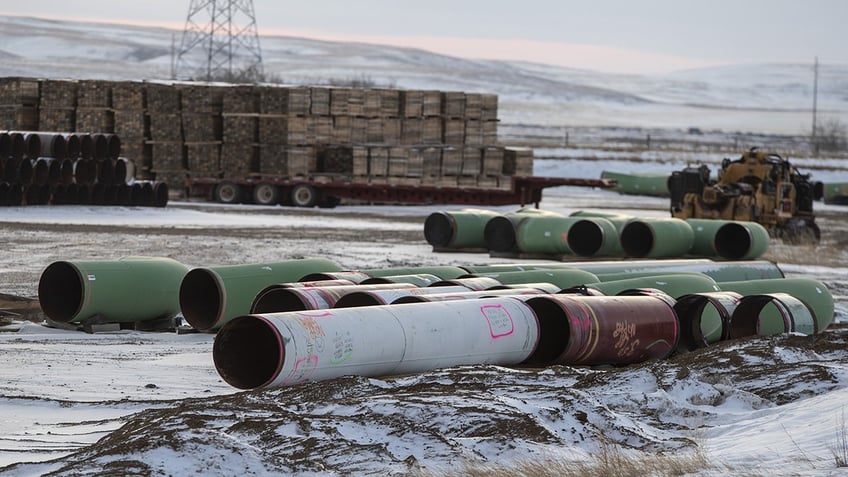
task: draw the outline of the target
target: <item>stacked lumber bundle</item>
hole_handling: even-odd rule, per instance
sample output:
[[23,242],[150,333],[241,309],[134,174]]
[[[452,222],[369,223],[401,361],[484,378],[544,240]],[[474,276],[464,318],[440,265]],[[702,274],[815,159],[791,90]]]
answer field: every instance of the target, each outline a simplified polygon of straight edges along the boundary
[[497,145],[497,95],[450,91],[256,85],[85,80],[39,80],[23,78],[0,78],[0,110],[5,113],[0,126],[12,130],[62,130],[96,133],[114,133],[122,138],[125,155],[136,161],[140,178],[163,180],[177,185],[187,178],[278,178],[323,175],[360,182],[484,187],[510,182],[502,178],[515,174],[532,175],[532,151],[509,150]]

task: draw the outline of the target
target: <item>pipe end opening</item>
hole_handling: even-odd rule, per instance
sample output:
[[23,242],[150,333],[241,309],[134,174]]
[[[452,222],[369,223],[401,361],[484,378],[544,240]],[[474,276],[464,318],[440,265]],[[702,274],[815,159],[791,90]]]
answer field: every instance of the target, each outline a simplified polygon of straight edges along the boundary
[[242,316],[235,319],[225,325],[217,334],[213,346],[213,360],[217,371],[224,381],[238,389],[256,389],[276,379],[285,357],[285,349],[275,328],[266,320],[251,316]]

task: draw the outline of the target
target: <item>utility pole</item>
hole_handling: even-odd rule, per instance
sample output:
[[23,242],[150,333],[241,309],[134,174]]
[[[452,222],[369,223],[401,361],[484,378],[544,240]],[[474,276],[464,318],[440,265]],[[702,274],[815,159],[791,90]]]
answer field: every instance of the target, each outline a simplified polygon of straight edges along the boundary
[[210,81],[239,79],[245,81],[261,80],[263,73],[262,60],[256,21],[252,0],[191,0],[180,46],[175,55],[173,79],[189,79]]
[[814,81],[813,96],[812,119],[812,141],[814,149],[816,153],[818,152],[817,139],[817,96],[818,82],[819,68],[818,57],[815,57],[814,68]]

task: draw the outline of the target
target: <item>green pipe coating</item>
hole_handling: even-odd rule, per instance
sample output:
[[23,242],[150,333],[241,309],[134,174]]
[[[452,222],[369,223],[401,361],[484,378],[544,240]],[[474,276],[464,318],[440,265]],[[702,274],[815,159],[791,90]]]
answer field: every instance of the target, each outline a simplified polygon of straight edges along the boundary
[[92,319],[102,322],[137,322],[176,316],[180,311],[179,293],[180,283],[189,270],[187,266],[169,258],[151,257],[126,257],[115,261],[82,261],[76,262],[64,261],[54,262],[44,270],[39,280],[38,293],[41,308],[50,319],[59,322],[77,322]]
[[600,174],[602,179],[613,179],[617,181],[614,190],[622,194],[667,197],[670,195],[668,185],[669,173],[621,173],[609,171],[604,171]]
[[818,280],[807,278],[783,278],[781,279],[751,280],[728,282],[720,282],[719,285],[723,291],[734,291],[744,295],[758,295],[774,293],[786,293],[804,302],[815,314],[816,328],[817,332],[823,331],[833,323],[834,317],[834,303],[832,294],[826,286]]
[[686,219],[694,233],[694,239],[690,254],[707,257],[717,257],[732,260],[745,260],[756,259],[767,252],[770,242],[770,237],[767,230],[761,225],[755,222],[702,219]]
[[338,272],[343,270],[339,265],[329,259],[313,258],[270,263],[226,266],[193,269],[186,274],[179,288],[179,303],[184,317],[194,328],[204,331],[216,330],[235,317],[249,313],[251,305],[257,293],[267,286],[280,283],[294,282],[309,274],[321,272]]
[[719,287],[713,279],[705,275],[693,274],[674,274],[672,275],[660,275],[587,284],[587,287],[596,289],[607,295],[616,295],[626,290],[647,288],[660,290],[675,298],[690,294],[721,291]]
[[457,211],[441,211],[432,213],[425,221],[424,228],[425,238],[429,244],[436,248],[450,249],[459,248],[486,248],[484,230],[489,220],[500,215],[498,212],[480,209],[464,209]]

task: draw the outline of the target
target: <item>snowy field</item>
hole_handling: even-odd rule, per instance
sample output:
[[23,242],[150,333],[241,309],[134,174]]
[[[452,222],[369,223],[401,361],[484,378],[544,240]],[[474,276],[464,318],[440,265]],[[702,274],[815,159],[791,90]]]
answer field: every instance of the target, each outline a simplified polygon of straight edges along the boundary
[[[816,337],[790,336],[735,341],[665,360],[620,368],[550,368],[458,367],[416,375],[373,378],[352,377],[276,390],[240,392],[223,382],[212,365],[212,334],[120,330],[88,334],[18,319],[0,328],[0,475],[466,475],[466,466],[490,469],[548,462],[546,475],[591,475],[599,471],[566,474],[610,456],[636,462],[660,459],[659,475],[835,476],[848,474],[838,462],[848,462],[848,264],[846,208],[815,204],[825,236],[819,246],[789,247],[774,241],[765,259],[776,261],[787,276],[823,280],[836,298],[836,325]],[[658,77],[601,74],[533,64],[461,60],[420,51],[286,38],[262,39],[267,70],[290,82],[320,83],[332,78],[367,78],[399,87],[494,92],[501,96],[502,137],[519,142],[543,128],[535,169],[536,175],[596,178],[606,169],[628,172],[670,172],[697,161],[716,166],[724,156],[694,148],[682,151],[632,147],[650,130],[654,140],[683,137],[691,126],[705,130],[704,142],[729,143],[743,130],[747,139],[761,133],[779,136],[794,163],[824,182],[848,181],[844,158],[797,153],[792,137],[808,128],[811,72],[808,65],[753,65],[684,72]],[[423,221],[431,212],[459,206],[374,207],[357,205],[328,210],[173,202],[165,209],[70,206],[0,208],[0,293],[35,297],[40,272],[57,260],[109,260],[131,255],[166,256],[195,267],[326,257],[349,269],[423,265],[462,265],[511,261],[473,253],[436,254],[423,238]],[[68,23],[0,17],[0,49],[4,75],[126,79],[169,77],[171,30]],[[608,191],[563,187],[546,191],[541,207],[565,214],[584,208],[646,216],[667,217],[668,199],[622,196]],[[819,104],[823,113],[848,123],[848,64],[822,66]],[[695,463],[676,473],[671,470],[685,461]],[[622,134],[631,136],[626,146],[617,141]]]

